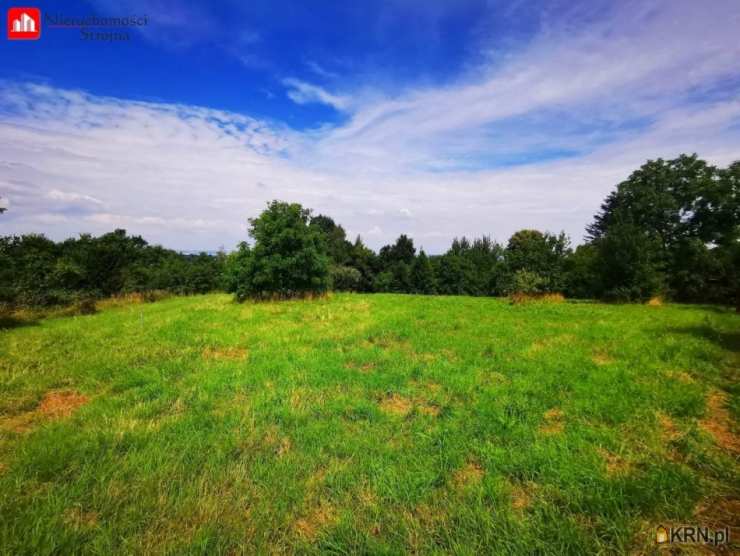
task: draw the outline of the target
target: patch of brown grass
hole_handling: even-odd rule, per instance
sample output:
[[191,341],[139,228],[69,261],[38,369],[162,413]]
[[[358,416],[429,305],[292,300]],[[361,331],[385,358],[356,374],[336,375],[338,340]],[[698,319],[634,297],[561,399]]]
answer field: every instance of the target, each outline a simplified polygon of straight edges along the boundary
[[597,365],[601,366],[609,364],[614,362],[614,359],[610,356],[606,350],[601,349],[594,352],[592,356],[592,361]]
[[441,411],[438,406],[423,399],[411,399],[395,393],[378,402],[380,409],[385,413],[398,416],[405,416],[409,414],[414,410],[424,415],[437,417]]
[[557,304],[565,302],[565,296],[560,293],[517,293],[510,294],[509,299],[512,304],[521,304],[537,302],[540,303],[550,303]]
[[577,338],[572,334],[563,334],[555,336],[550,336],[534,342],[527,348],[526,353],[530,355],[536,354],[546,349],[564,345],[572,342]]
[[276,452],[278,457],[282,457],[288,453],[289,453],[292,447],[292,444],[289,438],[286,436],[281,439],[277,448]]
[[83,511],[81,507],[72,507],[64,511],[63,518],[64,523],[71,528],[78,531],[81,530],[91,529],[97,527],[99,516],[97,512],[89,512]]
[[56,419],[70,416],[76,409],[88,402],[88,397],[75,391],[52,391],[46,393],[37,409],[38,412],[50,418]]
[[380,408],[383,412],[400,416],[405,416],[410,412],[413,406],[412,401],[398,394],[393,394],[383,399],[380,403]]
[[564,429],[564,414],[562,410],[558,408],[552,408],[544,413],[544,421],[539,430],[543,435],[554,435],[562,433]]
[[631,463],[625,460],[620,456],[602,448],[598,448],[597,451],[604,461],[606,466],[607,476],[612,477],[626,474],[630,471],[632,466]]
[[240,361],[245,360],[248,356],[248,352],[245,348],[233,347],[213,347],[209,346],[204,349],[202,353],[202,357],[207,360],[223,360]]
[[665,443],[669,443],[674,441],[682,436],[682,434],[678,429],[672,419],[667,415],[658,411],[657,415],[661,430],[661,435]]
[[718,390],[714,390],[709,393],[706,403],[706,411],[705,416],[700,423],[701,427],[713,437],[716,444],[726,450],[736,453],[740,452],[740,440],[736,434],[732,431],[732,419],[729,412],[726,407],[727,398],[727,394]]
[[456,471],[453,475],[452,479],[453,483],[459,490],[473,485],[479,484],[482,480],[485,473],[482,467],[477,462],[468,462],[466,465]]
[[425,415],[431,416],[435,417],[440,415],[440,409],[438,406],[425,403],[419,403],[416,407],[419,412]]
[[664,372],[665,377],[669,379],[674,380],[686,384],[691,384],[695,382],[694,378],[689,374],[684,371],[670,370]]
[[533,489],[532,485],[525,485],[517,483],[511,485],[510,492],[511,503],[512,509],[518,512],[522,512],[530,507],[532,497],[529,491]]
[[37,421],[59,419],[71,416],[75,410],[89,401],[88,397],[75,391],[69,390],[53,390],[46,393],[37,406],[32,410],[0,419],[0,428],[20,433],[29,431]]
[[705,526],[717,528],[726,527],[730,527],[730,539],[737,539],[740,535],[740,499],[733,497],[716,497],[703,500],[698,504],[694,511],[694,515],[697,521]]
[[368,373],[372,371],[376,367],[375,363],[367,362],[362,363],[350,362],[345,363],[345,368],[349,369],[356,370],[362,373]]
[[294,529],[298,535],[307,540],[314,541],[325,528],[336,522],[337,518],[336,512],[332,505],[326,501],[321,501],[317,506],[313,508],[303,517],[297,520],[294,525]]

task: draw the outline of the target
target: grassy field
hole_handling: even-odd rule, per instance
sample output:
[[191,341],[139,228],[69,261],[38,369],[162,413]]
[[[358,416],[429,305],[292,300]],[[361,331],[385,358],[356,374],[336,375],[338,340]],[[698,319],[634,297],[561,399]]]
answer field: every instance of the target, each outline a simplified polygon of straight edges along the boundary
[[106,308],[96,315],[56,318],[0,331],[0,553],[19,554],[80,553],[453,553],[551,554],[652,552],[657,524],[693,523],[737,526],[740,512],[738,445],[740,316],[719,308],[679,306],[613,306],[585,303],[513,305],[497,299],[346,294],[322,300],[238,305],[222,294]]

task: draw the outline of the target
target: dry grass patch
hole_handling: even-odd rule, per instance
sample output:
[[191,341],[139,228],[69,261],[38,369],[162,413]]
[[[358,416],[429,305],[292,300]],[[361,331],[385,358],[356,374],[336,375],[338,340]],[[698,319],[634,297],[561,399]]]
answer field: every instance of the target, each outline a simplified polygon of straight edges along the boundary
[[510,490],[511,506],[513,510],[520,513],[530,507],[532,502],[532,496],[531,492],[535,488],[533,484],[525,484],[515,483],[510,486]]
[[613,363],[615,359],[611,357],[606,350],[601,349],[594,352],[592,356],[592,361],[597,365],[601,366]]
[[63,520],[66,526],[78,531],[94,528],[98,526],[99,514],[96,512],[86,512],[80,507],[73,507],[64,511],[63,516]]
[[576,339],[575,335],[571,334],[560,334],[562,335],[551,336],[535,341],[527,348],[526,353],[528,355],[534,355],[546,349],[557,347],[574,342]]
[[479,484],[482,480],[485,474],[483,469],[477,462],[468,462],[466,465],[454,472],[452,479],[453,483],[459,490],[473,485]]
[[511,304],[521,304],[538,302],[539,303],[548,303],[557,304],[565,302],[565,297],[560,293],[533,293],[529,294],[525,293],[514,293],[509,296]]
[[661,431],[661,436],[664,443],[670,443],[680,438],[682,434],[672,419],[667,415],[661,412],[657,412],[657,416]]
[[664,376],[669,379],[677,381],[686,384],[691,384],[695,383],[694,378],[688,373],[684,371],[670,370],[664,372]]
[[732,419],[729,412],[726,407],[727,398],[727,394],[718,390],[713,390],[708,396],[706,404],[706,412],[705,417],[700,423],[703,429],[709,433],[714,439],[717,445],[725,449],[735,453],[740,452],[740,440],[736,434],[732,431]]
[[356,370],[362,373],[369,373],[377,366],[373,363],[369,362],[362,363],[350,362],[345,363],[345,368],[349,369]]
[[613,477],[629,473],[632,467],[631,463],[625,460],[620,456],[602,448],[596,449],[606,465],[606,470],[607,476]]
[[245,360],[248,356],[248,352],[245,348],[233,347],[211,347],[209,346],[204,349],[202,353],[203,358],[207,360],[221,360],[240,361]]
[[425,415],[436,417],[439,416],[441,410],[438,406],[425,403],[419,403],[416,407],[419,412]]
[[333,506],[327,501],[321,501],[316,507],[311,509],[305,516],[297,520],[294,525],[294,529],[298,535],[307,540],[312,541],[316,539],[322,531],[337,521],[337,517],[336,512]]
[[740,538],[740,499],[734,497],[724,498],[713,497],[701,501],[695,509],[694,514],[697,521],[705,526],[717,528],[730,527],[730,539],[735,542]]
[[552,408],[544,413],[544,421],[539,430],[543,435],[553,435],[562,433],[564,429],[564,414],[562,410],[558,408]]
[[43,415],[53,419],[68,417],[78,408],[87,403],[89,399],[88,397],[75,391],[51,391],[46,394],[39,405],[37,411]]
[[439,415],[441,411],[438,406],[422,399],[411,399],[395,393],[380,401],[379,406],[382,411],[387,414],[399,416],[406,416],[414,410],[421,414],[435,417]]
[[0,422],[0,427],[17,432],[25,432],[31,429],[36,422],[42,420],[53,420],[65,418],[71,416],[74,411],[89,401],[88,397],[75,391],[67,390],[55,390],[46,393],[38,405],[34,410],[28,411],[2,419]]
[[411,400],[398,394],[393,394],[385,398],[380,403],[380,408],[383,412],[394,415],[403,416],[407,415],[411,411],[413,404]]

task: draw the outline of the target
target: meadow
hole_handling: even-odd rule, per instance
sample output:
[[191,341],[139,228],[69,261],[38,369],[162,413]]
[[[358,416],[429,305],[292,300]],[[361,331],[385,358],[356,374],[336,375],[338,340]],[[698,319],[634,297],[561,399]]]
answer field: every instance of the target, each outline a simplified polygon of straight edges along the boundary
[[651,553],[655,548],[655,528],[660,524],[693,523],[732,527],[736,542],[740,500],[738,449],[740,315],[719,307],[676,305],[611,305],[583,302],[510,304],[506,299],[342,294],[314,300],[236,304],[225,294],[170,298],[154,303],[109,304],[96,314],[19,322],[0,331],[0,554],[434,553],[479,554]]

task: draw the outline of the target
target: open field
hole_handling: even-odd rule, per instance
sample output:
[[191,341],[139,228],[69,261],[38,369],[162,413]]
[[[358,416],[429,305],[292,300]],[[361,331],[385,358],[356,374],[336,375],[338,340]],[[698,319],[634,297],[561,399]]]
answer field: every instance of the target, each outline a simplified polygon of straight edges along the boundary
[[512,305],[497,299],[346,294],[322,300],[235,305],[227,295],[211,295],[108,308],[95,315],[52,319],[0,331],[0,554],[322,552],[521,553],[650,552],[657,524],[738,525],[740,490],[737,435],[740,316],[719,308],[679,306],[613,306],[585,303]]

